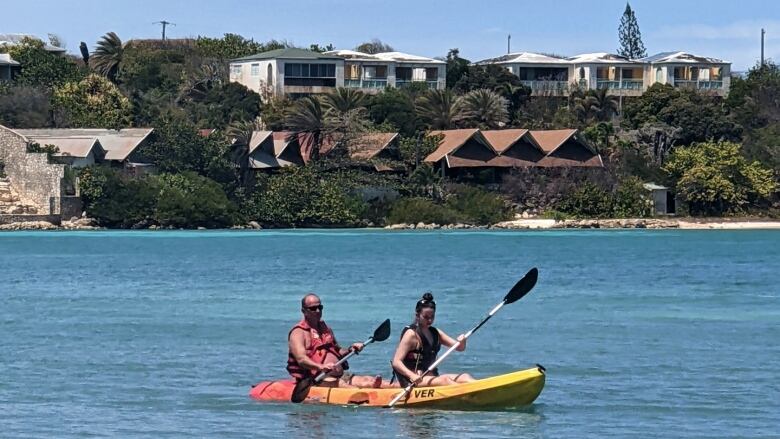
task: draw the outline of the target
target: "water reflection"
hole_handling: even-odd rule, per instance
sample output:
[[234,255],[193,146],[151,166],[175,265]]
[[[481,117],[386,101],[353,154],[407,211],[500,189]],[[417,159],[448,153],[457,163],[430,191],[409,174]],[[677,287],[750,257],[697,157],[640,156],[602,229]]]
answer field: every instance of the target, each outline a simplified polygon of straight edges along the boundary
[[300,405],[297,410],[287,413],[286,419],[287,431],[291,433],[289,436],[294,436],[318,439],[324,439],[329,436],[327,430],[331,424],[328,419],[328,409],[323,407]]

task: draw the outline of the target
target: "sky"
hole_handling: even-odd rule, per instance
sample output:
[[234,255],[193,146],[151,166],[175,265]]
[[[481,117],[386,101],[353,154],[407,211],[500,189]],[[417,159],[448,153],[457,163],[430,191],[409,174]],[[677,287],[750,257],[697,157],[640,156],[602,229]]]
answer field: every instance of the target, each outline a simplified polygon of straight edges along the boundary
[[[29,33],[44,38],[50,33],[59,36],[70,53],[77,53],[82,40],[92,49],[101,36],[110,31],[116,32],[123,41],[136,38],[160,38],[162,27],[154,22],[165,20],[176,24],[167,28],[166,37],[173,38],[205,36],[219,37],[226,33],[235,33],[257,41],[284,40],[305,48],[314,43],[331,44],[340,49],[351,49],[363,42],[378,38],[398,51],[430,57],[444,57],[451,48],[459,48],[461,57],[474,61],[506,54],[507,35],[511,35],[511,52],[525,51],[551,53],[569,56],[584,53],[617,51],[619,45],[617,29],[626,4],[624,0],[596,0],[591,2],[567,0],[472,0],[319,1],[313,0],[214,0],[210,1],[190,0],[82,0],[5,0],[0,7],[0,33]],[[684,0],[635,0],[630,2],[635,12],[648,54],[667,51],[684,51],[732,62],[732,71],[746,71],[760,59],[760,28],[765,28],[765,57],[780,61],[780,0],[709,0],[705,2]]]

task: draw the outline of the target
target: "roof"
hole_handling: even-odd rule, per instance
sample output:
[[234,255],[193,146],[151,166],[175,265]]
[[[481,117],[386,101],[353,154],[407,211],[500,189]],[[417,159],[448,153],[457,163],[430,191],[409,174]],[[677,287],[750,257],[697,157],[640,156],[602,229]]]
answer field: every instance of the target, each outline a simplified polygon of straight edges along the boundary
[[10,65],[17,66],[21,64],[16,61],[14,60],[10,57],[10,54],[4,53],[0,53],[0,65]]
[[382,60],[374,55],[352,50],[339,50],[327,51],[323,54],[330,55],[340,57],[345,59],[356,60],[375,60],[373,61]]
[[569,61],[579,64],[580,63],[592,63],[615,64],[641,64],[642,62],[637,60],[633,60],[619,55],[603,52],[593,53],[580,54],[569,58]]
[[730,64],[726,61],[715,58],[699,56],[685,52],[679,51],[677,52],[663,52],[643,58],[639,61],[656,64],[669,63],[685,63],[694,64],[698,63],[721,64]]
[[455,152],[469,140],[474,137],[479,142],[483,144],[492,151],[494,149],[481,133],[479,129],[456,129],[454,130],[432,131],[427,135],[432,136],[444,135],[440,143],[438,148],[424,159],[425,162],[437,162]]
[[547,155],[553,152],[567,140],[573,136],[578,131],[575,129],[561,129],[558,130],[530,131],[531,135],[536,142]]
[[490,64],[508,64],[517,63],[540,64],[567,64],[571,63],[565,58],[552,56],[530,52],[517,52],[498,57],[479,61],[473,64],[479,65]]
[[104,149],[97,138],[93,137],[65,137],[61,138],[44,136],[45,137],[25,136],[30,140],[43,145],[53,145],[57,147],[59,151],[54,156],[65,156],[81,158],[86,158],[94,148],[103,153]]
[[664,186],[658,185],[654,183],[646,183],[642,186],[647,190],[668,190],[669,188]]
[[0,46],[4,45],[13,46],[20,44],[24,38],[29,38],[34,39],[40,41],[44,43],[44,49],[48,51],[58,53],[62,53],[66,52],[66,49],[56,46],[54,46],[46,42],[42,39],[34,35],[30,34],[15,33],[13,34],[0,34]]
[[251,154],[261,145],[269,138],[273,140],[273,131],[253,131],[249,143],[249,154]]
[[501,154],[503,152],[513,145],[530,131],[527,129],[507,129],[503,130],[486,130],[481,132],[497,153]]
[[411,62],[426,63],[447,64],[443,61],[431,58],[420,56],[408,54],[401,52],[384,52],[375,54],[374,55],[376,58],[384,60],[400,62]]
[[344,60],[341,58],[336,56],[328,55],[308,50],[296,48],[284,48],[264,52],[252,55],[231,60],[231,62],[236,62],[256,60],[279,59],[277,58],[294,59],[321,60]]
[[349,155],[352,159],[363,160],[369,160],[377,155],[389,145],[398,137],[398,133],[388,132],[390,133],[367,133],[361,136],[353,142],[352,150]]
[[28,138],[35,138],[37,143],[42,143],[47,142],[46,138],[81,138],[88,137],[97,138],[103,148],[106,152],[105,160],[124,161],[152,132],[154,128],[130,128],[118,130],[102,129],[94,129],[19,129],[15,131]]
[[212,128],[213,129],[199,129],[197,130],[199,135],[203,137],[207,137],[216,132],[216,129]]

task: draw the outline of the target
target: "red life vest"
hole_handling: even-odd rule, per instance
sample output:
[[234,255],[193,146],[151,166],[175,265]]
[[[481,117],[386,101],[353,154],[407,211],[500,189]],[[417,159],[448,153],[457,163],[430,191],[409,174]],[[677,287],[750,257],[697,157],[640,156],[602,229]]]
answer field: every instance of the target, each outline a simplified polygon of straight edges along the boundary
[[[330,353],[340,359],[341,355],[339,354],[340,348],[331,329],[326,325],[324,321],[320,321],[319,330],[313,328],[303,319],[292,328],[288,334],[288,342],[293,331],[297,329],[301,329],[308,332],[310,336],[310,344],[306,351],[306,356],[316,363],[323,363],[327,354]],[[292,352],[288,352],[287,370],[297,381],[312,376],[317,373],[317,369],[309,369],[302,366],[297,362]],[[346,362],[341,365],[344,370],[348,369],[348,365]]]

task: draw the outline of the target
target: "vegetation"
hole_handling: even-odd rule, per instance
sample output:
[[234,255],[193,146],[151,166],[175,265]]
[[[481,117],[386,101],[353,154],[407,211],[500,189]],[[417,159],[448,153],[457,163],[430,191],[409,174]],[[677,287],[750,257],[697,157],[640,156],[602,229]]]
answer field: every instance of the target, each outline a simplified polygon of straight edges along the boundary
[[114,84],[102,77],[95,74],[91,74],[78,82],[68,82],[55,90],[52,97],[52,104],[55,110],[59,112],[64,125],[89,128],[96,127],[119,129],[130,126],[131,107],[129,101]]
[[621,19],[618,32],[619,36],[620,46],[618,50],[618,54],[630,59],[638,59],[647,56],[645,48],[641,38],[641,34],[635,14],[630,6],[627,2],[626,8]]

